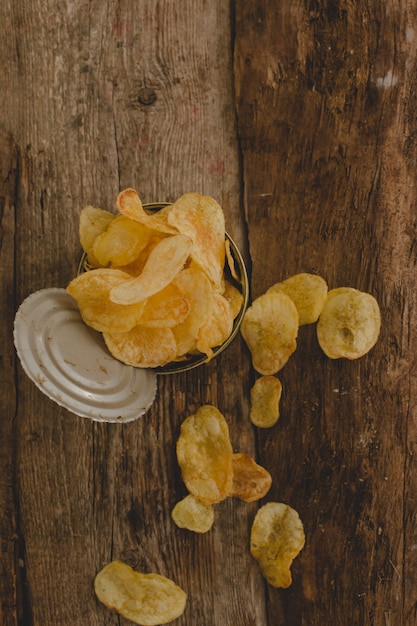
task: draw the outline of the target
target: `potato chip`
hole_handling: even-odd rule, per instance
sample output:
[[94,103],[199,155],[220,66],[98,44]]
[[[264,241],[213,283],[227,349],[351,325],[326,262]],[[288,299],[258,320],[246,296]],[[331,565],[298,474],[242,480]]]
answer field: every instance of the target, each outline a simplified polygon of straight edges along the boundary
[[192,245],[191,239],[185,235],[179,234],[161,240],[152,250],[141,273],[127,282],[118,286],[111,290],[110,297],[113,302],[121,304],[131,304],[140,302],[160,291],[170,283],[178,274],[182,269],[189,255]]
[[207,274],[217,291],[223,292],[223,276],[225,261],[225,220],[223,210],[213,198],[195,193],[186,193],[181,196],[171,207],[168,213],[168,222],[182,233],[192,239],[193,245],[190,256]]
[[99,268],[79,275],[68,284],[67,291],[76,301],[81,315],[85,323],[96,330],[102,332],[127,332],[137,324],[141,316],[144,304],[122,305],[113,303],[110,299],[111,288],[130,281],[130,276],[122,271],[103,268]]
[[241,333],[251,353],[253,366],[261,375],[272,375],[279,371],[287,362],[289,358],[296,348],[296,340],[298,332],[298,313],[295,305],[288,295],[281,292],[271,292],[259,296],[246,311],[242,321]]
[[190,312],[190,302],[185,296],[184,292],[176,285],[175,280],[169,284],[159,292],[146,300],[139,321],[141,326],[152,327],[172,327],[181,323],[186,319]]
[[128,188],[119,193],[116,201],[116,205],[119,212],[129,218],[144,225],[153,230],[169,234],[176,234],[179,232],[177,228],[166,223],[166,221],[158,218],[158,214],[148,214],[144,209],[141,201],[136,190]]
[[179,273],[175,280],[175,284],[184,294],[190,305],[190,310],[189,314],[185,320],[173,328],[173,331],[177,345],[177,352],[178,358],[197,349],[197,340],[200,328],[211,315],[213,307],[213,287],[208,277],[202,270],[195,266],[191,266]]
[[94,582],[94,588],[97,599],[108,608],[115,611],[132,622],[144,626],[156,626],[167,624],[181,616],[185,610],[188,594],[170,579],[158,574],[152,573],[145,574],[134,571],[131,567],[120,561],[112,561],[97,573]]
[[293,301],[296,306],[298,313],[300,326],[317,322],[327,296],[328,289],[326,281],[320,276],[308,273],[301,273],[292,276],[270,287],[267,292],[272,292],[281,291],[287,294]]
[[233,482],[231,491],[229,495],[240,499],[246,502],[252,502],[263,498],[270,489],[272,482],[272,478],[269,472],[263,467],[255,462],[251,455],[243,452],[233,454],[232,458],[233,476]]
[[114,214],[100,208],[96,208],[89,205],[83,208],[80,214],[79,227],[79,233],[80,243],[84,251],[87,255],[88,262],[92,265],[98,267],[100,264],[93,254],[92,249],[96,238],[104,232],[105,232],[109,225],[116,217]]
[[205,354],[210,358],[213,356],[213,348],[220,345],[228,339],[233,329],[233,314],[229,302],[220,294],[213,292],[213,305],[211,315],[202,325],[199,330],[197,340],[197,349],[201,352]]
[[250,399],[251,403],[250,410],[250,420],[256,426],[262,428],[268,428],[274,426],[280,417],[279,407],[282,391],[282,385],[279,379],[274,376],[262,376],[255,381],[250,392]]
[[120,361],[128,365],[141,368],[156,368],[175,360],[177,347],[173,333],[170,328],[149,328],[137,325],[127,332],[104,332],[103,335],[104,340],[111,354]]
[[227,299],[230,305],[233,319],[237,317],[240,312],[244,302],[244,297],[240,290],[230,282],[225,279],[224,287],[224,291],[222,295]]
[[94,256],[102,266],[106,266],[119,267],[133,262],[139,255],[149,242],[153,233],[149,228],[122,215],[118,215],[114,220],[112,220],[105,231],[96,237],[92,247],[92,252]]
[[208,505],[203,503],[192,495],[189,494],[176,504],[172,511],[171,515],[174,522],[179,528],[183,528],[198,533],[206,533],[212,528],[214,521],[214,510],[212,505]]
[[190,493],[205,504],[213,504],[225,499],[232,489],[233,474],[232,461],[233,452],[229,436],[229,430],[226,420],[217,408],[211,405],[202,405],[195,414],[188,417],[183,421],[176,447],[177,457],[184,483]]
[[305,535],[303,525],[297,512],[288,505],[276,502],[270,502],[259,508],[252,525],[250,539],[250,551],[252,555],[258,562],[263,575],[272,587],[287,588],[292,584],[291,567],[292,563],[304,546],[305,542]]
[[226,239],[225,244],[225,252],[227,264],[228,267],[231,275],[233,279],[235,279],[238,283],[240,280],[240,278],[236,268],[235,260],[231,249],[231,243],[230,239]]
[[359,358],[366,354],[376,343],[380,333],[381,317],[379,306],[375,298],[368,293],[352,288],[344,287],[330,290],[317,324],[317,335],[319,344],[324,353],[331,359],[345,358],[350,360]]

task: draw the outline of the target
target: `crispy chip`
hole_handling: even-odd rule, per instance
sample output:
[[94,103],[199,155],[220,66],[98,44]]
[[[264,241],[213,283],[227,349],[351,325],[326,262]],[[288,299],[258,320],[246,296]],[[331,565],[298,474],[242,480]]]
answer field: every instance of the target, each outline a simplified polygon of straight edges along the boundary
[[235,319],[241,310],[244,301],[244,297],[240,290],[231,283],[225,279],[224,287],[224,291],[222,295],[228,300],[231,308],[233,319]]
[[213,308],[210,316],[202,325],[199,330],[197,340],[197,348],[200,352],[205,353],[210,359],[213,355],[213,348],[220,345],[227,340],[231,333],[233,328],[233,314],[229,302],[220,294],[214,291],[213,296]]
[[175,505],[171,513],[173,521],[179,528],[183,528],[198,533],[206,533],[212,528],[214,521],[214,513],[213,506],[205,504],[190,494],[189,494]]
[[123,284],[112,289],[110,293],[110,297],[112,301],[120,304],[131,304],[140,302],[160,291],[170,283],[179,273],[182,269],[190,252],[192,246],[192,242],[190,238],[182,234],[178,234],[161,240],[152,250],[140,275]]
[[281,291],[287,294],[293,301],[297,308],[299,316],[299,326],[317,322],[327,296],[328,289],[326,281],[321,277],[317,275],[306,273],[301,273],[292,276],[281,282],[275,284],[269,288],[267,292],[272,292]]
[[109,223],[108,228],[102,233],[96,237],[92,247],[92,252],[94,256],[102,266],[120,267],[132,263],[146,247],[151,238],[153,231],[145,226],[122,215],[119,215]]
[[192,239],[193,245],[191,252],[191,258],[205,271],[212,282],[215,289],[221,293],[223,289],[223,276],[225,261],[225,222],[223,210],[213,198],[195,193],[186,193],[181,196],[171,207],[168,213],[168,222],[182,233]]
[[176,452],[184,483],[190,493],[205,504],[213,504],[225,499],[232,489],[233,474],[232,461],[233,452],[229,436],[229,430],[226,420],[217,408],[211,405],[202,405],[195,414],[188,417],[182,423],[179,437],[177,441]]
[[272,482],[272,478],[268,471],[263,467],[255,462],[251,455],[243,452],[233,454],[232,458],[233,476],[233,482],[231,491],[229,495],[240,499],[246,502],[252,502],[263,498],[270,489]]
[[282,391],[282,385],[279,379],[274,376],[262,376],[255,381],[251,389],[250,394],[251,405],[250,410],[250,420],[255,426],[263,428],[268,428],[275,425],[279,418],[279,407]]
[[366,354],[376,343],[380,333],[381,317],[379,306],[374,297],[368,293],[352,288],[344,287],[330,290],[317,324],[317,335],[319,344],[324,353],[331,359],[345,358],[350,360],[359,358]]
[[116,217],[114,214],[100,208],[96,208],[89,205],[83,208],[80,214],[79,227],[79,233],[80,243],[84,251],[87,255],[88,262],[92,265],[97,267],[100,265],[98,260],[95,257],[92,250],[94,242],[98,236],[105,232],[109,225]]
[[286,504],[275,502],[270,502],[261,507],[258,511],[252,525],[250,540],[250,551],[252,555],[258,562],[263,575],[271,586],[283,588],[287,588],[293,583],[290,569],[293,561],[305,545],[305,537],[303,525],[297,512]]
[[186,607],[187,595],[183,590],[170,579],[158,574],[151,573],[145,574],[137,572],[127,565],[119,561],[112,561],[103,568],[96,576],[94,582],[94,588],[97,599],[108,608],[115,611],[132,622],[144,626],[157,626],[171,622],[182,615]]
[[110,352],[115,358],[128,365],[141,368],[154,368],[162,366],[176,359],[176,344],[174,336],[170,328],[149,328],[137,325],[127,332],[104,332],[103,335],[105,342]]
[[167,224],[165,220],[158,218],[158,214],[148,214],[144,209],[141,201],[136,190],[129,188],[119,193],[116,201],[116,205],[119,212],[129,218],[144,225],[153,230],[169,234],[176,234],[180,231],[173,226]]
[[213,307],[213,288],[211,282],[202,270],[195,266],[184,269],[175,279],[175,283],[184,294],[190,305],[190,310],[189,314],[185,320],[173,328],[173,332],[177,343],[177,355],[180,357],[197,349],[197,340],[200,328],[211,315]]
[[190,312],[190,302],[185,296],[184,292],[177,286],[175,280],[169,284],[159,292],[146,300],[140,319],[140,325],[150,327],[172,327],[181,323],[186,319]]
[[143,303],[131,305],[122,305],[114,303],[109,299],[111,288],[130,281],[130,276],[122,271],[103,268],[99,268],[79,275],[68,284],[67,291],[76,301],[81,315],[85,323],[96,330],[102,332],[127,332],[137,324],[141,316],[143,308]]
[[296,340],[298,332],[298,313],[295,305],[288,295],[281,292],[271,292],[259,296],[246,311],[241,326],[241,333],[251,353],[253,366],[261,375],[272,375],[279,371],[287,362],[289,358],[296,348]]

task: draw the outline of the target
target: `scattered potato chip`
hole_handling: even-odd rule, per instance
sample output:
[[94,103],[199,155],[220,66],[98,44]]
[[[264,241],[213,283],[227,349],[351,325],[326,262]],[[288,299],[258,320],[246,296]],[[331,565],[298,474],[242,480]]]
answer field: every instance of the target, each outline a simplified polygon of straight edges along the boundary
[[119,193],[116,201],[116,205],[119,212],[129,218],[144,225],[153,230],[169,234],[176,234],[179,232],[177,228],[166,223],[166,221],[159,218],[157,213],[148,214],[144,209],[141,201],[136,190],[128,188]]
[[226,341],[231,334],[233,329],[233,314],[228,300],[218,293],[214,291],[213,296],[213,305],[211,315],[200,327],[197,338],[197,349],[201,352],[205,354],[210,358],[213,356],[213,348],[220,345]]
[[85,207],[81,210],[79,224],[79,233],[80,243],[84,251],[87,255],[88,262],[94,266],[99,266],[99,262],[94,256],[92,249],[96,238],[104,232],[105,232],[109,225],[117,216],[100,208],[96,208],[89,205]]
[[240,499],[246,502],[252,502],[263,498],[270,489],[272,482],[272,478],[268,471],[263,467],[255,462],[251,455],[243,452],[233,454],[232,458],[233,476],[233,482],[231,491],[229,495]]
[[150,328],[137,325],[127,332],[104,332],[103,335],[104,340],[111,354],[117,359],[125,364],[140,368],[154,368],[163,366],[176,359],[177,349],[176,342],[171,328]]
[[266,375],[257,379],[251,389],[250,394],[250,399],[251,403],[250,410],[250,420],[256,426],[262,428],[268,428],[274,426],[278,420],[280,414],[279,407],[282,391],[282,385],[279,379],[274,376]]
[[161,240],[154,248],[149,255],[148,259],[140,275],[121,285],[113,288],[110,293],[110,299],[114,302],[121,304],[131,304],[140,302],[160,291],[170,283],[179,273],[182,269],[186,261],[192,247],[192,241],[189,237],[179,234]]
[[192,495],[189,494],[176,504],[171,513],[173,521],[179,528],[183,528],[198,533],[206,533],[212,528],[214,521],[214,511],[212,505],[208,505],[203,503]]
[[133,328],[138,322],[141,316],[144,304],[122,305],[111,302],[109,295],[112,288],[130,280],[130,276],[122,271],[103,268],[99,268],[79,275],[68,284],[67,291],[76,301],[81,315],[85,323],[96,330],[102,332],[126,332]]
[[376,343],[380,333],[381,317],[379,306],[375,298],[368,293],[352,288],[343,287],[330,290],[317,324],[317,335],[319,344],[324,353],[331,359],[345,358],[350,360],[359,358],[366,354]]
[[102,266],[120,267],[133,262],[145,248],[150,241],[153,231],[145,226],[122,215],[120,215],[113,219],[109,224],[106,230],[95,238],[92,248],[92,252],[94,256]]
[[327,296],[328,289],[326,281],[320,276],[308,273],[301,273],[292,276],[270,287],[267,292],[281,291],[287,294],[293,301],[296,306],[299,317],[299,326],[317,322]]
[[233,475],[232,459],[233,453],[229,435],[229,430],[226,420],[217,408],[211,405],[202,405],[195,414],[188,417],[183,421],[176,447],[177,457],[184,483],[190,493],[205,504],[214,504],[226,498],[232,489]]
[[225,261],[225,222],[223,210],[213,198],[195,193],[186,193],[173,203],[168,213],[168,222],[193,241],[193,245],[190,256],[207,274],[217,291],[221,293],[223,289],[223,276]]
[[177,352],[178,358],[182,356],[197,350],[197,340],[200,328],[211,315],[213,308],[213,287],[208,277],[201,269],[196,266],[190,266],[179,273],[175,280],[175,284],[184,294],[190,306],[190,310],[189,314],[183,322],[173,327],[173,331],[177,345]]
[[287,362],[289,358],[296,348],[296,340],[298,332],[298,314],[295,304],[284,292],[270,292],[259,296],[246,311],[241,326],[241,333],[251,353],[253,366],[261,375],[272,375],[279,371]]
[[305,537],[303,525],[297,512],[286,504],[275,502],[270,502],[259,508],[252,525],[250,539],[250,551],[252,555],[258,562],[263,575],[271,586],[283,588],[288,588],[292,582],[291,569],[292,562],[305,545]]
[[145,574],[137,572],[127,565],[120,561],[112,561],[103,568],[96,576],[94,582],[94,588],[97,599],[108,608],[115,611],[132,622],[144,626],[157,626],[169,623],[181,616],[186,608],[187,594],[170,579],[158,574],[151,573]]

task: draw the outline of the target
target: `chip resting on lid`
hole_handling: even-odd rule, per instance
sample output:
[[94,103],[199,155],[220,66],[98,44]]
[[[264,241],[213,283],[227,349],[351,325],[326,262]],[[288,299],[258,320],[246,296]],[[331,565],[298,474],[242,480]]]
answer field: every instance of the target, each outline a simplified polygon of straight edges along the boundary
[[205,504],[214,504],[226,498],[232,489],[233,475],[232,459],[233,453],[229,435],[229,430],[226,420],[217,408],[211,405],[202,405],[196,413],[186,418],[181,425],[180,433],[176,447],[177,457],[184,483],[190,493]]
[[257,560],[262,573],[271,586],[282,588],[287,588],[292,584],[291,566],[293,561],[305,545],[304,527],[297,512],[287,504],[275,502],[270,502],[259,508],[252,525],[250,539],[250,551],[253,557]]
[[140,368],[153,368],[160,367],[176,359],[177,345],[171,328],[167,327],[161,328],[151,328],[137,325],[127,332],[104,332],[103,337],[109,351],[115,358],[127,365]]
[[267,292],[281,291],[289,296],[293,301],[296,306],[299,316],[299,326],[317,322],[327,296],[328,289],[326,281],[321,277],[317,275],[308,273],[301,273],[292,276],[270,287]]
[[287,362],[289,358],[296,348],[296,340],[298,333],[298,313],[295,305],[288,295],[281,292],[270,292],[262,295],[255,299],[245,313],[241,327],[241,333],[251,353],[253,367],[262,375],[272,375],[279,371]]
[[190,237],[194,241],[190,256],[207,274],[217,291],[223,292],[223,277],[225,261],[225,220],[223,210],[213,198],[195,193],[186,193],[173,203],[168,213],[168,222],[182,233]]
[[110,300],[110,292],[112,288],[130,281],[131,277],[122,271],[103,268],[99,268],[79,275],[69,283],[66,290],[76,301],[84,322],[89,326],[100,332],[126,332],[133,328],[138,322],[141,316],[144,304],[122,305],[114,303]]
[[187,593],[170,579],[159,574],[151,573],[140,573],[135,571],[128,565],[120,561],[112,561],[98,572],[94,580],[94,591],[99,601],[111,610],[115,611],[128,620],[141,626],[157,626],[169,623],[181,616],[185,610],[187,599]]
[[179,273],[183,268],[192,247],[192,242],[190,238],[185,235],[179,234],[161,240],[152,250],[141,273],[127,282],[112,289],[110,293],[110,298],[113,302],[121,304],[131,304],[140,302],[159,292],[171,282]]
[[378,303],[371,294],[347,287],[330,290],[317,324],[317,335],[319,344],[324,353],[331,359],[345,358],[351,360],[359,358],[366,354],[376,343],[379,337],[381,322],[381,315]]
[[231,491],[229,495],[240,499],[246,502],[251,502],[256,501],[264,497],[271,487],[272,482],[272,478],[269,472],[263,467],[257,463],[250,454],[242,452],[234,453],[232,458],[233,476],[233,482]]

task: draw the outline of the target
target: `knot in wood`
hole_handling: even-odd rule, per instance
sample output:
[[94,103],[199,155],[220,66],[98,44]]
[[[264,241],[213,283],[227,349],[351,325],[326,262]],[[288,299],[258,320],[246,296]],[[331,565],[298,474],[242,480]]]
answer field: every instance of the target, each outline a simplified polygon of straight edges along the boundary
[[139,91],[138,95],[138,99],[139,103],[146,106],[151,105],[155,102],[157,98],[157,94],[156,93],[153,89],[149,88],[143,88]]

